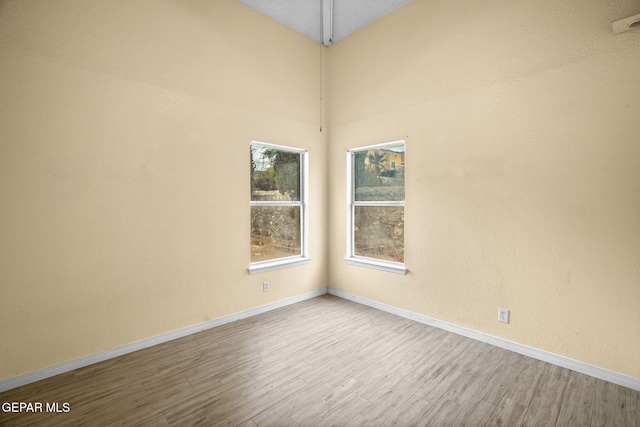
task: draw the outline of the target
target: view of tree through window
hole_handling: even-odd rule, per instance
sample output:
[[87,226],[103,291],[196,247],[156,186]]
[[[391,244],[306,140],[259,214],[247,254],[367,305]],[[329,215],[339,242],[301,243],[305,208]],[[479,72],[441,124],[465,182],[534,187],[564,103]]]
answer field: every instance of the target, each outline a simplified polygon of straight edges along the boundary
[[393,262],[404,263],[404,207],[405,191],[404,182],[405,172],[404,163],[405,157],[404,144],[392,145],[385,144],[378,147],[351,151],[352,171],[351,184],[353,189],[351,202],[352,240],[351,256],[358,256]]
[[302,255],[302,214],[303,204],[301,196],[301,177],[302,155],[300,151],[290,151],[281,147],[276,148],[268,145],[251,144],[250,151],[251,177],[251,259],[252,263]]

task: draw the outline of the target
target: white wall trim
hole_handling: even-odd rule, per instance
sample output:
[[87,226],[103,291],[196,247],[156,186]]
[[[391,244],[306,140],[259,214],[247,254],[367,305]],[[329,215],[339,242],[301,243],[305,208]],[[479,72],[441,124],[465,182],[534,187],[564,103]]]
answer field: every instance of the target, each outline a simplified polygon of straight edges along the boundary
[[348,264],[375,269],[392,273],[406,275],[408,271],[404,264],[399,263],[385,262],[380,261],[372,259],[361,258],[357,257],[347,257],[343,260]]
[[310,263],[311,259],[307,257],[301,256],[303,257],[291,257],[274,261],[274,260],[263,262],[257,263],[253,263],[249,266],[248,270],[249,274],[255,274],[278,269],[285,268],[293,267],[303,265]]
[[0,393],[44,379],[146,348],[269,311],[329,293],[329,294],[422,323],[499,347],[578,372],[635,390],[640,391],[640,379],[592,365],[501,338],[380,302],[337,289],[329,287],[320,289],[219,318],[133,343],[120,347],[7,380],[0,383]]
[[205,322],[146,339],[79,359],[70,361],[62,364],[0,382],[0,392],[2,392],[87,366],[130,353],[206,330],[229,323],[313,298],[326,294],[328,290],[327,287],[250,309]]
[[441,329],[496,346],[584,374],[635,390],[640,391],[640,379],[572,359],[559,355],[494,336],[451,323],[363,297],[337,289],[329,287],[327,292],[332,295],[416,321]]

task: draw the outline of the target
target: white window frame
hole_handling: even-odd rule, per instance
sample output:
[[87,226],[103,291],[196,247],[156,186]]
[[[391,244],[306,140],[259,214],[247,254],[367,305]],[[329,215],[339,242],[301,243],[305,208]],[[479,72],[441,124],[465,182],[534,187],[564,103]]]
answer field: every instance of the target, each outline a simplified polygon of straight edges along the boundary
[[308,247],[308,173],[309,169],[308,150],[256,141],[251,141],[249,147],[262,147],[301,154],[300,167],[300,201],[250,201],[250,207],[263,206],[293,206],[300,207],[301,231],[300,229],[301,245],[301,254],[289,257],[285,257],[269,260],[250,263],[248,270],[249,274],[254,274],[267,271],[306,264],[310,262]]
[[346,263],[363,267],[371,268],[399,274],[407,274],[408,269],[406,268],[405,263],[396,262],[355,255],[354,250],[355,246],[354,239],[354,224],[355,210],[356,206],[405,206],[405,201],[355,201],[355,192],[354,161],[355,153],[375,149],[383,149],[394,146],[403,145],[406,153],[406,140],[399,140],[391,142],[380,144],[348,149],[346,154],[347,172],[347,213],[346,242],[347,254],[344,259]]

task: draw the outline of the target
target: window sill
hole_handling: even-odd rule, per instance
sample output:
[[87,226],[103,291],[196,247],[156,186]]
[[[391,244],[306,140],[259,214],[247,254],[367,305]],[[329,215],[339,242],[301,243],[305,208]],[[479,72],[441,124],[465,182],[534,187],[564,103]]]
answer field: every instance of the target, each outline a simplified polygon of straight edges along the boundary
[[291,267],[308,264],[312,259],[305,257],[293,257],[270,261],[264,261],[251,264],[248,269],[249,274],[254,274],[278,269]]
[[408,271],[404,264],[400,263],[385,261],[377,260],[369,258],[349,257],[344,259],[347,264],[376,269],[388,272],[399,274],[406,275]]

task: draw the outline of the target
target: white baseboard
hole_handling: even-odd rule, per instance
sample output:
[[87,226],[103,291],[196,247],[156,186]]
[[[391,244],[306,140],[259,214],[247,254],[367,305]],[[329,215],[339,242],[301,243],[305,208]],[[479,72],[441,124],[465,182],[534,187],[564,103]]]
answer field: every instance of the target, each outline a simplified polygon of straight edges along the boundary
[[600,379],[635,390],[640,391],[640,379],[595,366],[559,355],[494,336],[427,316],[383,303],[333,288],[329,287],[327,292],[332,295],[416,321],[499,347],[537,359]]
[[0,392],[2,392],[54,376],[133,352],[159,344],[206,330],[242,319],[263,313],[328,293],[328,288],[322,288],[317,290],[233,314],[150,338],[110,350],[68,362],[8,380],[0,382]]
[[329,287],[310,292],[219,318],[113,349],[1,382],[0,383],[0,393],[9,390],[47,378],[169,341],[279,308],[319,296],[328,293],[332,295],[416,321],[518,353],[635,390],[640,391],[640,379],[612,371],[521,344],[403,309],[333,288]]

